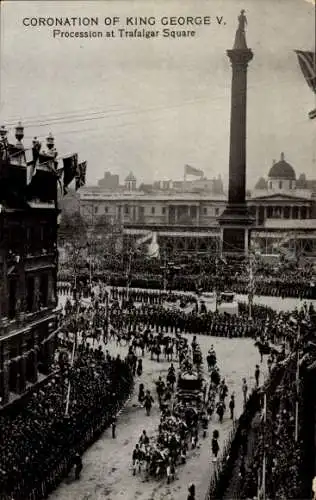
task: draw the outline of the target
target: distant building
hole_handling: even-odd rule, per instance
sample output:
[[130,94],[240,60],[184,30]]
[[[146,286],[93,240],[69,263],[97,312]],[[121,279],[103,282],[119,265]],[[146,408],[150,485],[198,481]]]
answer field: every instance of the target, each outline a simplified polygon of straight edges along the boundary
[[223,183],[220,175],[216,178],[208,179],[204,177],[192,180],[174,181],[172,186],[173,190],[180,192],[186,192],[197,193],[201,192],[217,194],[223,194]]
[[61,197],[59,201],[59,208],[62,213],[64,212],[68,214],[72,214],[78,212],[79,210],[80,199],[80,195],[74,189],[68,188],[68,191],[66,195]]
[[[197,179],[191,182],[161,181],[153,183],[151,191],[150,185],[141,184],[139,190],[135,190],[135,179],[132,174],[126,182],[125,191],[110,193],[97,187],[85,187],[80,190],[80,209],[83,216],[89,219],[89,214],[94,214],[94,217],[105,214],[109,221],[123,226],[125,235],[138,237],[151,231],[157,233],[158,244],[169,252],[214,252],[218,247],[220,232],[218,220],[226,205],[226,196],[223,192],[221,178],[216,179],[219,192],[209,191],[210,187],[214,188],[214,180]],[[301,189],[297,186],[295,171],[282,154],[279,162],[274,162],[268,173],[266,181],[263,177],[253,191],[247,193],[247,203],[255,220],[251,234],[266,252],[271,252],[276,241],[284,241],[285,234],[289,241],[296,241],[306,253],[311,254],[316,251],[316,197],[310,189]],[[203,187],[203,182],[205,189],[193,190],[191,185]],[[186,183],[188,190],[184,189]]]
[[136,178],[132,172],[130,172],[128,176],[125,178],[124,185],[126,190],[129,191],[136,191],[137,188],[136,183],[137,182]]
[[98,186],[104,189],[109,190],[115,190],[119,189],[119,175],[115,174],[110,173],[112,172],[106,171],[103,178],[98,181]]
[[257,190],[266,190],[268,186],[267,180],[262,177],[257,181],[257,182],[254,189]]

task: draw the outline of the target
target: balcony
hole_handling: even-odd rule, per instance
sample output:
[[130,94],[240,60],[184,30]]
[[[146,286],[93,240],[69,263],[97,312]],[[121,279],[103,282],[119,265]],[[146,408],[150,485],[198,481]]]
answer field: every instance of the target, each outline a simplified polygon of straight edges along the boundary
[[52,314],[56,312],[57,303],[51,305],[47,307],[44,307],[36,311],[29,313],[22,312],[17,314],[17,318],[11,319],[5,317],[0,319],[0,337],[7,336],[17,331],[19,332],[24,329],[29,328],[51,316]]

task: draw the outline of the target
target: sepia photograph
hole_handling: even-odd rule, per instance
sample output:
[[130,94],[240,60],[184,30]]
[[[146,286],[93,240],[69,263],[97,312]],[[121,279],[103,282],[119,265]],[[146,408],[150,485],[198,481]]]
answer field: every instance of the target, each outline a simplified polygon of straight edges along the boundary
[[316,0],[0,0],[0,500],[316,500]]

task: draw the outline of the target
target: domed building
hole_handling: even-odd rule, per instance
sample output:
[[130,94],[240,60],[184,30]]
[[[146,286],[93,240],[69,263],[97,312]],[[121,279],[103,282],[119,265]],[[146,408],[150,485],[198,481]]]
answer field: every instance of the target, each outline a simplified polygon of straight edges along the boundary
[[131,191],[135,191],[136,189],[136,178],[132,172],[131,171],[125,179],[124,183],[126,190]]
[[285,160],[285,156],[282,151],[280,159],[278,162],[274,162],[268,174],[268,190],[272,190],[276,191],[283,190],[290,190],[295,189],[296,185],[296,176],[294,168]]

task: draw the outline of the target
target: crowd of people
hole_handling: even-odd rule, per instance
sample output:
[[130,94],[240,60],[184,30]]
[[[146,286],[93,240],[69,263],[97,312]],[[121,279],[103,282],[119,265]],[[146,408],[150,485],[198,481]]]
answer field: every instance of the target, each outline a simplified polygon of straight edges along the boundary
[[[195,336],[191,347],[181,333],[202,334],[227,337],[250,337],[270,349],[271,363],[268,367],[272,378],[283,373],[271,392],[263,417],[252,436],[256,445],[252,446],[253,454],[249,460],[249,446],[245,440],[240,468],[244,486],[240,489],[241,498],[251,498],[257,491],[261,465],[265,453],[267,475],[266,488],[272,498],[298,498],[300,489],[299,466],[301,456],[300,441],[294,441],[297,388],[295,384],[296,358],[293,354],[301,347],[301,339],[315,330],[315,310],[307,305],[290,313],[278,313],[264,306],[253,305],[253,317],[249,318],[248,305],[239,303],[239,316],[208,311],[203,303],[192,294],[139,290],[121,290],[115,286],[109,290],[103,285],[95,288],[85,285],[74,290],[70,282],[59,283],[59,291],[65,295],[73,291],[74,301],[66,300],[63,324],[64,337],[58,352],[54,374],[31,392],[18,410],[13,407],[0,412],[0,490],[4,499],[26,500],[32,493],[34,500],[44,497],[74,466],[76,479],[80,477],[82,451],[110,423],[115,436],[115,414],[130,394],[134,375],[142,376],[142,364],[135,353],[137,348],[157,354],[158,347],[164,346],[166,359],[175,354],[181,363],[180,370],[190,369],[190,355],[198,373],[202,362]],[[169,369],[166,382],[159,380],[157,384],[157,395],[161,411],[161,419],[157,435],[153,443],[144,430],[133,454],[133,470],[136,475],[144,462],[147,473],[157,476],[165,473],[169,482],[174,478],[177,464],[185,462],[188,449],[196,447],[202,431],[204,437],[207,431],[209,418],[216,412],[220,424],[226,409],[227,387],[217,368],[215,351],[211,349],[207,359],[210,380],[209,391],[203,393],[202,406],[187,404],[175,389],[176,374],[172,363]],[[95,349],[85,342],[90,335],[94,338],[103,338],[106,345],[112,334],[119,344],[125,335],[126,341],[131,347],[126,360],[114,359],[101,348]],[[139,392],[139,400],[149,416],[154,396],[143,388]],[[218,433],[214,432],[212,442],[212,452],[215,459],[219,453]],[[235,400],[232,393],[228,404],[230,418],[234,419]],[[274,356],[271,345],[283,344],[279,356]],[[255,374],[256,382],[259,387],[260,368],[257,364]],[[247,402],[247,384],[244,380],[243,391]],[[79,301],[80,297],[92,299],[85,304]],[[70,359],[73,346],[75,355]],[[166,307],[167,302],[175,307]],[[168,351],[174,344],[175,350]]]
[[26,500],[31,494],[34,500],[42,498],[57,485],[60,480],[74,467],[76,476],[79,477],[82,452],[111,421],[112,417],[130,394],[133,383],[132,373],[127,363],[119,358],[105,357],[101,350],[95,350],[82,344],[77,348],[73,364],[69,360],[66,345],[59,353],[59,357],[56,361],[56,373],[32,392],[16,407],[5,409],[0,413],[0,490],[2,499]]
[[[307,498],[303,492],[305,478],[303,459],[304,450],[313,436],[314,428],[312,423],[307,434],[303,432],[307,422],[303,420],[305,414],[302,387],[304,376],[302,369],[307,363],[307,373],[311,370],[315,360],[315,351],[312,357],[310,343],[314,340],[316,321],[315,314],[312,308],[308,310],[302,309],[291,312],[286,321],[287,338],[291,339],[286,348],[281,350],[277,356],[270,353],[273,362],[270,367],[270,375],[265,384],[253,392],[246,404],[246,411],[239,421],[238,431],[227,455],[229,466],[225,463],[223,467],[221,493],[224,497],[233,491],[240,498],[248,499],[257,498],[259,490],[259,498],[288,499]],[[214,485],[213,494],[219,492],[219,485]],[[312,476],[311,476],[307,490],[310,494]],[[306,394],[308,400],[313,396]],[[313,422],[313,415],[308,417]]]
[[[198,260],[193,257],[178,259],[174,262],[164,265],[159,261],[147,260],[133,256],[133,264],[128,279],[122,275],[122,269],[129,269],[129,255],[126,260],[113,261],[109,269],[103,269],[99,276],[112,286],[126,287],[128,280],[131,288],[149,288],[162,289],[167,279],[168,289],[189,292],[195,292],[200,288],[206,291],[212,290],[225,291],[229,290],[241,294],[249,294],[249,259],[242,257],[230,257],[222,260],[215,253],[211,255],[200,256]],[[254,260],[253,272],[256,295],[284,297],[292,297],[309,300],[316,299],[315,273],[312,264],[286,260],[281,257],[277,263],[269,263],[257,256]],[[82,277],[86,283],[89,278],[83,272]]]
[[[252,424],[251,444],[246,447],[240,465],[242,484],[239,494],[239,498],[253,498],[260,489],[264,487],[267,498],[277,498],[283,500],[301,498],[300,493],[302,489],[302,479],[300,475],[301,451],[301,442],[295,440],[296,424],[295,414],[297,400],[301,405],[301,399],[297,393],[295,376],[296,366],[296,358],[290,357],[282,367],[275,367],[281,374],[272,372],[272,376],[279,379],[277,384],[273,383],[265,388],[266,394],[266,402],[261,401],[261,411],[255,415]],[[263,485],[263,464],[265,460],[265,476]],[[298,421],[297,425],[302,424]]]

